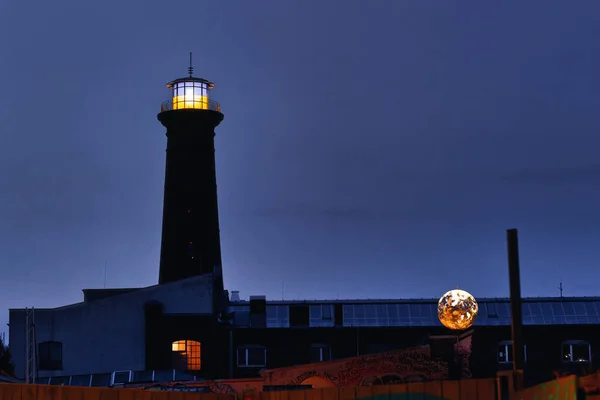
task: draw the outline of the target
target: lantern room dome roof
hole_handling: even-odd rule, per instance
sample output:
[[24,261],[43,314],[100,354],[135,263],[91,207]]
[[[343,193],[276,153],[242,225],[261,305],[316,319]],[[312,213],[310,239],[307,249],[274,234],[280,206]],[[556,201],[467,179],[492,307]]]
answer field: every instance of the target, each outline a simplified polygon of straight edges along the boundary
[[213,89],[215,85],[214,83],[202,78],[198,78],[191,76],[188,77],[176,79],[166,84],[167,88],[172,89],[175,84],[185,82],[195,82],[207,84],[206,85],[208,89]]

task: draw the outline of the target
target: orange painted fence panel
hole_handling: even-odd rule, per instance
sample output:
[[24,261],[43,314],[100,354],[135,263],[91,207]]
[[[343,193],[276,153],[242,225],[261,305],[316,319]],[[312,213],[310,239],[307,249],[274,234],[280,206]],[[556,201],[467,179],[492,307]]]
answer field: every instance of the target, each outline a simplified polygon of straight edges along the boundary
[[[596,393],[600,392],[600,372],[596,372],[596,373],[586,376],[579,378],[579,387],[587,393],[592,393],[596,394]],[[595,397],[589,396],[587,398],[593,398]],[[597,399],[600,400],[600,397]],[[598,396],[600,395],[595,395]]]
[[[229,394],[199,393],[130,389],[99,388],[12,384],[0,384],[0,400],[116,400],[286,400],[497,400],[498,388],[497,379],[469,379],[471,380],[453,381],[418,382],[403,384],[348,387],[337,387],[291,391],[283,391],[263,392],[258,390],[250,391],[245,390]],[[588,395],[584,398],[577,393],[577,389],[597,389],[600,375],[596,374],[585,377],[568,376],[529,388],[516,395],[516,400],[600,400],[600,395]]]
[[[330,388],[301,390],[297,391],[264,392],[258,393],[251,399],[260,400],[495,400],[497,396],[497,390],[496,379],[472,379],[474,380],[450,381],[418,382],[404,384]],[[242,398],[238,400],[246,400]]]
[[145,391],[133,389],[122,389],[56,386],[42,385],[6,384],[0,384],[0,400],[201,400],[235,400],[235,395],[229,395],[207,394],[176,392],[156,391]]
[[578,382],[578,377],[574,375],[551,381],[523,390],[518,396],[519,400],[577,400]]
[[255,392],[250,395],[241,393],[224,395],[218,394],[194,393],[128,389],[74,387],[39,385],[7,384],[0,384],[0,400],[119,400],[237,400],[274,400],[496,400],[496,379],[483,379],[478,380],[420,382],[395,385],[368,386],[313,389],[296,391]]

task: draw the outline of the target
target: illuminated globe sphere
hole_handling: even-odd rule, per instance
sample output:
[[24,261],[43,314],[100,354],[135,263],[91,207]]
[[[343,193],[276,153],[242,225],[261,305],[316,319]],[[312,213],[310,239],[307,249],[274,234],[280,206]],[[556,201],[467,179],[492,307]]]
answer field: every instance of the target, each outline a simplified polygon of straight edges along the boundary
[[478,305],[475,298],[469,293],[460,289],[456,289],[447,292],[438,300],[438,318],[443,325],[449,329],[458,331],[470,328],[475,322],[478,312]]

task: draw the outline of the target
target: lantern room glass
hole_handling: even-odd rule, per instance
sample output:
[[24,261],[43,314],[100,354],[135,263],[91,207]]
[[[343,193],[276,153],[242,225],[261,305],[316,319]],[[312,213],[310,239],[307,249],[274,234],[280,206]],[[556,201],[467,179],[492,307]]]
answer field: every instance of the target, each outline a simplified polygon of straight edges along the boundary
[[202,109],[207,110],[209,105],[208,90],[207,84],[202,82],[187,81],[175,83],[173,86],[173,110],[182,109]]

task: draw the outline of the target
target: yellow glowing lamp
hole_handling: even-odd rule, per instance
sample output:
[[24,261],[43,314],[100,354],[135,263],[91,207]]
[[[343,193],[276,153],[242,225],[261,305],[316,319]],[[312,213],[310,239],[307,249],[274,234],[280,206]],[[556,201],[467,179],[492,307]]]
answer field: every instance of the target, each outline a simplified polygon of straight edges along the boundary
[[201,78],[197,78],[190,76],[190,77],[178,79],[168,83],[166,87],[172,90],[172,110],[185,109],[197,109],[208,110],[210,105],[209,102],[209,90],[214,89],[214,83],[213,83]]
[[463,290],[457,289],[446,292],[438,301],[438,318],[443,325],[447,328],[457,331],[468,329],[474,324],[479,311],[476,299],[469,293]]
[[[209,90],[213,89],[215,85],[210,81],[200,78],[193,77],[192,53],[190,53],[190,65],[188,69],[189,76],[185,78],[181,78],[167,83],[167,88],[172,89],[172,101],[170,109],[174,110],[185,109],[195,109],[221,111],[217,103],[211,104],[209,97]],[[166,110],[163,104],[163,111],[167,111]]]
[[193,77],[192,55],[190,52],[190,65],[188,69],[189,75],[188,77],[177,79],[170,82],[165,86],[172,91],[172,96],[170,101],[163,102],[161,106],[161,114],[167,112],[174,110],[207,110],[221,112],[220,105],[215,101],[210,99],[209,91],[213,89],[215,84],[205,79]]

